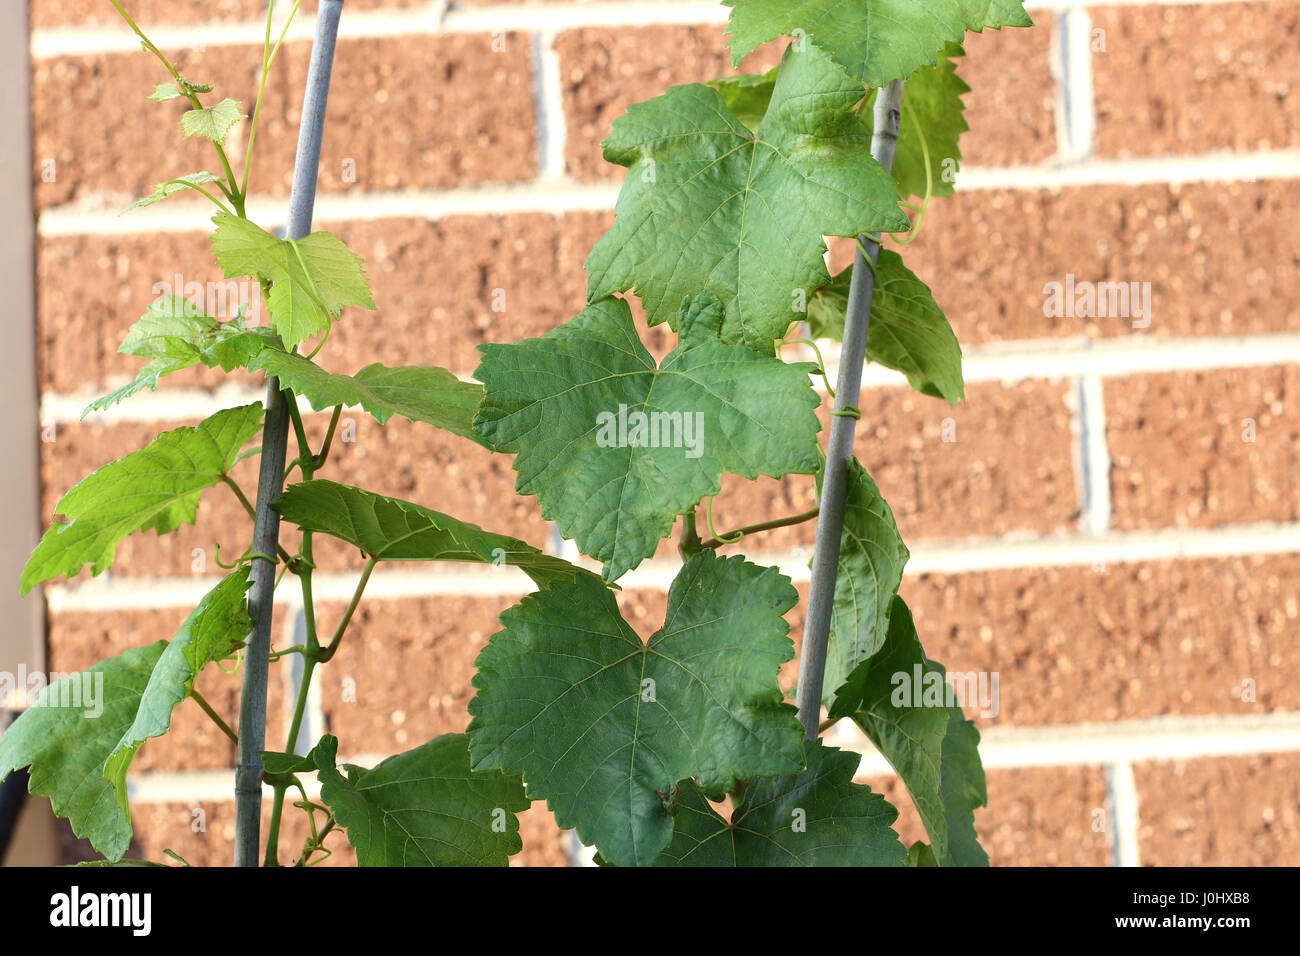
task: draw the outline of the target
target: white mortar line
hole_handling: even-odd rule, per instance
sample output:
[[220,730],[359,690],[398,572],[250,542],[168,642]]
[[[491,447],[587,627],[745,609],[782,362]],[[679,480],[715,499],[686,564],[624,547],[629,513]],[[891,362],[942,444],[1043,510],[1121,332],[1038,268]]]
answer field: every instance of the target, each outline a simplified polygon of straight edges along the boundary
[[[340,24],[340,39],[381,38],[427,34],[484,33],[496,30],[526,31],[575,29],[585,27],[634,27],[650,25],[724,25],[730,10],[717,3],[700,0],[661,0],[655,3],[634,2],[558,3],[543,5],[504,4],[481,7],[449,6],[445,1],[407,8],[349,11]],[[94,27],[58,27],[37,29],[31,36],[31,54],[34,59],[68,56],[138,52],[140,46],[123,24]],[[260,46],[264,37],[265,19],[245,21],[213,21],[189,24],[140,24],[160,48],[190,47],[200,35],[206,48],[247,44]],[[1027,0],[1028,11],[1067,11],[1077,7],[1077,0]],[[310,40],[312,17],[299,14],[285,42]],[[1098,0],[1090,6],[1151,6],[1150,0]],[[1216,5],[1222,0],[1163,0],[1162,6]]]
[[559,54],[555,48],[555,30],[542,30],[536,34],[534,42],[534,87],[539,156],[539,179],[557,181],[563,180],[566,174],[565,152],[566,132],[566,120],[563,99],[563,81]]
[[1106,781],[1111,812],[1110,824],[1112,828],[1112,864],[1121,867],[1136,867],[1140,865],[1139,842],[1139,798],[1133,774],[1132,764],[1126,760],[1119,760],[1106,767]]
[[[1132,334],[1110,339],[1090,340],[1082,338],[994,343],[969,350],[962,359],[965,382],[998,382],[1009,384],[1035,379],[1053,381],[1079,377],[1122,378],[1137,374],[1266,367],[1300,362],[1300,332],[1253,335],[1162,338]],[[84,420],[90,424],[161,423],[203,419],[225,408],[262,401],[264,390],[226,384],[214,390],[175,388],[140,393],[105,413],[95,413]],[[40,424],[68,425],[80,423],[83,409],[103,393],[98,390],[83,390],[73,393],[47,393],[41,397]],[[904,375],[878,365],[868,365],[863,372],[863,387],[908,387]],[[832,380],[837,372],[838,343],[822,341],[820,347]],[[299,396],[299,408],[306,414],[315,414],[306,399]],[[815,388],[825,388],[820,376],[813,377]],[[124,378],[107,383],[106,389],[126,382]],[[468,373],[461,373],[462,381],[474,381]]]
[[1105,534],[1111,527],[1112,509],[1110,479],[1111,463],[1108,449],[1102,380],[1095,374],[1081,377],[1078,389],[1078,410],[1080,449],[1083,477],[1083,492],[1082,531],[1094,534]]
[[[1154,185],[1300,178],[1300,148],[1240,153],[1221,151],[1195,155],[1115,160],[1100,159],[999,168],[964,167],[958,175],[957,191],[1008,190],[1047,190],[1065,187]],[[504,186],[463,187],[445,190],[322,193],[317,200],[317,221],[326,225],[341,221],[370,221],[394,218],[436,220],[456,216],[534,213],[561,215],[570,212],[612,212],[619,189],[618,183],[586,183],[552,180]],[[174,200],[118,215],[134,196],[104,196],[46,209],[38,216],[38,236],[123,235],[211,231],[212,206],[202,201]],[[288,198],[254,196],[248,203],[249,217],[268,229],[283,224]],[[547,152],[560,149],[553,141]]]
[[[1262,523],[1215,528],[1181,529],[1089,535],[1075,533],[1040,537],[1016,535],[914,545],[905,573],[909,576],[1144,562],[1257,556],[1300,553],[1300,523],[1280,524]],[[82,583],[48,585],[45,591],[50,613],[61,613],[193,607],[220,579],[214,576],[154,578],[116,578],[109,573]],[[444,569],[396,570],[379,566],[366,589],[367,599],[396,599],[451,595],[478,597],[522,596],[536,589],[531,580],[516,568],[476,568],[471,565],[452,565]],[[668,590],[682,563],[676,558],[649,559],[618,582],[626,589]],[[806,553],[746,551],[751,561],[775,567],[797,584],[809,581]],[[317,572],[312,579],[317,600],[348,601],[355,587],[356,572]],[[296,609],[302,598],[293,588],[277,592],[277,604]],[[576,562],[594,571],[599,567],[588,558]]]
[[1059,157],[1079,162],[1092,154],[1095,126],[1095,107],[1092,82],[1090,41],[1091,21],[1086,9],[1072,8],[1058,14],[1055,20],[1050,65],[1056,84],[1055,115]]
[[[1300,713],[1277,712],[1259,716],[1169,717],[1108,723],[1017,728],[993,728],[983,732],[979,749],[986,770],[1070,766],[1104,766],[1120,761],[1127,763],[1300,752]],[[130,800],[142,803],[218,801],[232,800],[233,769],[203,771],[152,771],[128,777]],[[893,776],[893,770],[864,737],[848,739],[838,734],[831,742],[839,748],[864,754],[856,776]],[[373,767],[384,755],[363,754],[344,758],[349,762]],[[309,794],[319,793],[314,774],[302,777]]]

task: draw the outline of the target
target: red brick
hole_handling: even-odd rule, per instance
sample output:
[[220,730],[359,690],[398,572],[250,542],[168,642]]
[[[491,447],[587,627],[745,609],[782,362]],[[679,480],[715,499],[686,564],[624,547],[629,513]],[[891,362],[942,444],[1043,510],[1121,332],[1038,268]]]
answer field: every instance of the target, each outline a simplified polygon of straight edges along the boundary
[[1104,31],[1105,51],[1092,53],[1097,117],[1096,149],[1100,155],[1117,156],[1202,153],[1221,148],[1244,152],[1300,146],[1300,63],[1294,53],[1300,41],[1300,5],[1262,2],[1191,5],[1110,6],[1091,10],[1094,29]]
[[[944,664],[950,672],[996,672],[999,676],[999,713],[991,722],[969,706],[966,713],[981,726],[1103,722],[1170,715],[1251,714],[1300,708],[1300,670],[1288,652],[1300,603],[1300,559],[1290,556],[1110,564],[1098,572],[1087,566],[950,575],[933,574],[904,580],[901,592],[913,610],[920,639],[929,657]],[[1246,680],[1253,682],[1255,700],[1242,700]]]
[[965,117],[970,129],[960,140],[963,164],[982,167],[1019,165],[1049,160],[1057,151],[1054,110],[1057,93],[1049,62],[1056,17],[1047,11],[1034,10],[1034,28],[1008,28],[967,35],[965,58],[958,61],[958,74],[972,89],[964,97]]
[[1270,367],[1140,375],[1105,383],[1107,437],[1112,459],[1111,480],[1115,527],[1126,530],[1179,526],[1207,526],[1268,520],[1294,521],[1300,514],[1294,490],[1300,471],[1300,367]]
[[[442,188],[473,183],[519,182],[533,177],[537,167],[529,48],[524,37],[510,34],[505,53],[493,53],[491,36],[450,35],[344,40],[339,43],[318,187],[324,191]],[[139,53],[84,56],[37,61],[33,69],[33,119],[36,204],[41,208],[76,201],[128,202],[168,176],[205,168],[220,170],[208,143],[183,139],[178,124],[186,103],[149,103],[146,95],[167,76],[158,63]],[[287,194],[291,180],[302,92],[311,45],[304,41],[283,45],[264,99],[249,184],[253,193]],[[204,102],[228,95],[242,102],[247,113],[255,102],[261,58],[260,48],[239,45],[201,53],[169,51],[185,76],[198,80],[210,76],[212,56],[237,67]],[[241,171],[250,121],[234,126],[225,144],[233,167]],[[42,181],[42,163],[52,157],[57,165],[55,182]]]
[[1139,857],[1144,866],[1295,866],[1300,856],[1300,754],[1276,754],[1137,764],[1134,769],[1139,801]]
[[[247,20],[258,17],[264,10],[265,0],[131,0],[122,5],[147,35],[155,25]],[[30,8],[30,22],[33,29],[98,26],[116,27],[125,33],[129,28],[118,13],[110,4],[96,0],[34,0]]]

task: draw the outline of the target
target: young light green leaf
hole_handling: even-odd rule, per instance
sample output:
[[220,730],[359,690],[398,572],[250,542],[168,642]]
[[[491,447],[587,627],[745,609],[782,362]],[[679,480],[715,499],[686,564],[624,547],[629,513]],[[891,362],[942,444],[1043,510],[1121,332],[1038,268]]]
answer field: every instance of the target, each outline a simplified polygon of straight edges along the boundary
[[856,700],[845,708],[838,700],[837,691],[861,662],[873,656],[885,642],[893,600],[901,583],[904,568],[910,554],[901,537],[892,511],[868,473],[855,458],[851,460],[824,675],[823,701],[831,710],[832,716],[841,716],[856,710]]
[[190,191],[190,187],[219,182],[222,180],[210,172],[202,171],[181,176],[155,185],[151,193],[137,200],[123,210],[123,213],[134,209],[151,205],[182,191]]
[[482,386],[462,381],[445,369],[423,366],[389,368],[377,363],[364,367],[354,376],[327,372],[305,357],[276,348],[262,351],[249,367],[280,379],[281,385],[306,398],[317,411],[339,404],[361,406],[382,425],[395,413],[415,422],[423,422],[482,444],[483,440],[473,430],[473,419],[483,394]]
[[83,413],[83,417],[93,411],[103,411],[143,389],[155,390],[162,377],[198,364],[221,368],[228,372],[237,367],[246,367],[253,356],[263,349],[278,345],[278,337],[269,329],[246,326],[242,314],[224,323],[209,317],[182,296],[167,295],[151,303],[144,316],[132,326],[119,349],[121,353],[150,359],[134,380],[91,403]]
[[403,500],[392,498],[322,479],[315,479],[289,486],[274,506],[284,519],[306,530],[329,534],[355,546],[369,556],[384,561],[466,561],[519,567],[542,588],[555,581],[573,581],[582,576],[597,580],[593,574],[557,557],[550,556],[516,539],[488,532],[477,526]]
[[610,298],[591,304],[576,318],[541,337],[512,344],[479,346],[484,358],[475,374],[487,391],[475,420],[476,430],[497,450],[516,455],[517,491],[538,496],[544,518],[555,520],[561,533],[604,564],[604,579],[612,581],[653,553],[659,539],[669,534],[677,515],[719,489],[723,471],[751,477],[814,472],[819,465],[815,408],[820,403],[809,381],[810,364],[786,364],[769,355],[718,340],[722,309],[714,298],[703,296],[682,305],[678,345],[658,367],[639,339],[626,301]]
[[[904,373],[912,387],[923,394],[943,398],[951,405],[964,398],[961,347],[945,316],[933,298],[928,287],[907,268],[898,253],[883,248],[875,271],[876,279],[871,306],[866,356],[869,360]],[[853,268],[851,264],[810,299],[808,310],[809,327],[815,337],[841,339]]]
[[798,600],[792,585],[773,568],[760,568],[738,557],[721,558],[708,549],[687,561],[670,588],[664,627],[645,644],[620,615],[614,594],[589,577],[549,587],[501,613],[502,627],[479,655],[468,731],[474,767],[524,773],[530,796],[546,799],[561,828],[575,827],[582,842],[596,845],[604,859],[620,866],[651,864],[671,840],[673,821],[667,808],[675,784],[694,776],[703,792],[718,799],[740,779],[800,771],[803,765],[802,729],[791,706],[785,703],[775,676],[794,650],[781,615]]
[[212,106],[188,111],[181,117],[181,125],[185,137],[189,138],[195,135],[200,135],[212,141],[219,146],[223,144],[229,129],[247,115],[240,111],[240,103],[230,98],[226,98]]
[[947,42],[960,42],[966,30],[979,28],[984,19],[982,15],[971,16],[971,3],[954,0],[822,0],[723,0],[724,5],[732,7],[728,27],[733,64],[737,64],[758,46],[782,36],[794,36],[803,47],[810,41],[829,53],[848,73],[868,86],[880,87],[895,79],[908,77],[918,67],[935,64],[937,56]]
[[326,328],[346,306],[375,309],[363,267],[363,260],[351,253],[338,239],[326,232],[316,232],[301,240],[279,239],[252,223],[221,211],[212,218],[218,228],[211,238],[215,257],[227,277],[258,275],[272,283],[267,303],[272,324],[289,349]]
[[61,575],[73,576],[89,563],[95,576],[110,566],[118,543],[130,533],[151,529],[162,535],[193,521],[202,491],[222,480],[242,446],[259,430],[264,410],[257,404],[224,410],[196,425],[163,432],[146,447],[98,469],[64,494],[54,511],[64,519],[54,521],[33,552],[22,574],[20,589],[24,595],[37,584]]
[[1033,27],[1033,21],[1023,8],[1023,0],[991,0],[981,26],[999,29],[1006,27]]
[[472,771],[466,735],[447,733],[412,750],[386,759],[370,770],[345,765],[346,777],[336,768],[337,738],[326,735],[312,752],[320,773],[321,797],[356,849],[359,866],[506,866],[509,857],[523,848],[516,814],[530,807],[520,777],[495,771],[479,772]]
[[754,132],[729,111],[719,90],[699,84],[674,87],[659,97],[631,107],[603,143],[605,159],[629,168],[616,205],[616,224],[593,248],[587,261],[589,302],[631,288],[642,299],[650,324],[675,321],[682,299],[704,291],[715,295],[726,307],[721,339],[771,353],[773,344],[802,313],[803,295],[826,283],[824,236],[907,228],[890,176],[870,155],[868,133],[853,109],[866,91],[819,51],[812,48],[786,54],[762,121]]
[[90,841],[96,850],[113,862],[123,857],[132,836],[130,821],[117,802],[112,784],[104,774],[107,758],[136,720],[140,698],[168,642],[160,640],[149,646],[134,649],[50,684],[0,737],[0,781],[16,768],[30,767],[29,792],[50,798],[55,815],[69,820],[74,834]]
[[167,101],[181,97],[185,95],[178,87],[176,83],[165,83],[161,84],[156,84],[153,92],[149,95],[148,99],[155,101],[162,102]]
[[976,840],[973,809],[988,803],[983,771],[978,754],[979,731],[965,718],[945,677],[944,667],[925,658],[908,608],[901,598],[893,598],[887,640],[877,654],[857,667],[843,687],[832,715],[847,712],[898,773],[909,792],[928,833],[934,855],[941,865],[988,865],[988,858]]
[[899,813],[882,796],[852,781],[861,759],[857,754],[826,747],[818,741],[805,741],[806,767],[802,772],[752,780],[728,821],[713,809],[693,783],[684,783],[677,796],[672,842],[657,860],[655,866],[757,867],[762,866],[901,866],[909,857],[892,826]]
[[172,712],[189,694],[199,673],[207,664],[232,657],[242,646],[253,625],[246,608],[246,593],[249,586],[249,570],[246,564],[226,577],[204,597],[185,621],[159,657],[141,694],[135,719],[107,757],[103,773],[112,785],[118,806],[126,820],[130,820],[126,779],[131,762],[145,740],[166,734],[170,727]]

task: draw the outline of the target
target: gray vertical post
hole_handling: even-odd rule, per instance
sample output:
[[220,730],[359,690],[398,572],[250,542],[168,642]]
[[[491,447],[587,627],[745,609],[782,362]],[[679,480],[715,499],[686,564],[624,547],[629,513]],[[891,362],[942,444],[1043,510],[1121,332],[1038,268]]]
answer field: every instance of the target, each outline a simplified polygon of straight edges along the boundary
[[[849,466],[853,453],[856,418],[838,414],[831,419],[816,533],[809,601],[801,652],[797,694],[798,715],[809,739],[817,739],[827,649],[844,518]],[[875,274],[864,261],[864,247],[874,266],[879,254],[878,237],[860,236],[847,304],[834,407],[838,413],[859,400]],[[903,81],[896,79],[878,93],[875,104],[872,154],[887,170],[891,168],[898,136]]]
[[[265,749],[267,677],[276,564],[258,557],[252,561],[252,583],[248,606],[255,628],[246,645],[240,711],[238,759],[236,773],[236,813],[235,866],[257,866],[259,861],[263,763],[258,752]],[[323,131],[337,32],[344,0],[321,0],[302,110],[300,130],[289,207],[287,236],[294,239],[306,236],[311,228]],[[266,411],[252,551],[274,556],[278,545],[279,515],[271,506],[279,497],[283,484],[289,423],[287,400],[276,379],[268,380]]]
[[[32,185],[32,155],[28,2],[0,3],[0,125],[6,132],[0,139],[0,223],[0,260],[6,297],[6,345],[0,382],[0,447],[4,448],[5,466],[0,471],[0,497],[7,505],[6,531],[0,543],[0,670],[16,673],[22,664],[30,672],[45,671],[43,599],[39,590],[22,599],[17,590],[21,571],[40,534],[39,429],[39,393],[36,375],[34,228]],[[53,864],[53,838],[46,814],[39,819],[26,815],[43,832],[26,834],[21,857],[12,854],[9,863]],[[9,721],[0,714],[0,734]]]

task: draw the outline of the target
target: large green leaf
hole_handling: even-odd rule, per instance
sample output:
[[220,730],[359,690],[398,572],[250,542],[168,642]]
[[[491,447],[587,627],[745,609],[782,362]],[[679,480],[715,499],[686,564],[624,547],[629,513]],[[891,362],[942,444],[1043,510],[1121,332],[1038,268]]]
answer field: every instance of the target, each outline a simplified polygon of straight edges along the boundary
[[356,850],[359,866],[505,866],[510,856],[522,849],[517,813],[528,808],[530,801],[518,776],[471,770],[467,738],[462,734],[447,734],[381,762],[371,770],[345,765],[346,777],[336,766],[337,739],[327,734],[311,753],[320,772],[321,796]]
[[20,587],[24,595],[37,584],[61,575],[73,576],[89,563],[95,576],[111,565],[118,543],[130,533],[151,529],[162,535],[194,520],[202,491],[222,480],[244,444],[260,429],[263,413],[260,403],[221,411],[195,426],[163,432],[146,447],[98,469],[69,490],[56,505],[56,518],[33,552],[23,572]]
[[763,119],[754,132],[729,111],[719,90],[698,84],[674,87],[659,97],[631,107],[603,143],[606,160],[629,168],[616,207],[616,224],[595,246],[587,261],[589,302],[631,288],[642,298],[650,324],[673,322],[684,298],[705,291],[717,296],[727,310],[721,338],[767,352],[799,315],[801,295],[825,284],[824,236],[907,228],[889,174],[869,155],[869,134],[852,108],[865,96],[863,88],[812,46],[804,53],[786,53]]
[[723,0],[724,5],[732,7],[728,27],[733,63],[737,64],[760,45],[783,36],[794,36],[824,49],[850,74],[869,86],[880,87],[894,79],[907,77],[919,66],[933,65],[946,42],[960,42],[970,23],[969,10],[961,0],[830,0]]
[[126,776],[131,763],[145,740],[167,734],[174,708],[188,696],[200,671],[209,663],[233,657],[253,627],[246,608],[246,592],[249,586],[248,566],[244,565],[226,577],[202,599],[169,643],[156,663],[140,698],[135,719],[107,758],[104,774],[112,784],[118,805],[128,822],[130,815],[127,799]]
[[583,577],[597,580],[594,575],[559,558],[547,555],[517,539],[484,531],[479,527],[407,501],[380,495],[327,480],[315,479],[288,487],[274,506],[284,519],[305,530],[330,534],[357,547],[367,555],[386,561],[463,561],[515,566],[528,573],[539,586]]
[[498,451],[516,454],[517,491],[538,496],[543,516],[556,522],[561,534],[604,563],[605,580],[613,580],[654,552],[658,540],[670,532],[677,515],[720,489],[720,474],[730,472],[749,477],[813,472],[819,465],[815,409],[819,401],[809,381],[810,364],[788,364],[739,345],[726,345],[717,338],[723,310],[716,300],[704,297],[683,305],[678,345],[658,367],[638,337],[626,301],[606,298],[589,306],[578,317],[538,338],[507,345],[480,345],[484,357],[475,375],[487,389],[474,426]]
[[802,726],[780,692],[776,672],[794,651],[782,616],[798,599],[789,581],[775,570],[705,551],[689,559],[670,588],[664,627],[645,644],[620,615],[614,594],[590,578],[551,586],[502,613],[502,627],[478,656],[469,732],[474,767],[524,773],[530,797],[546,799],[561,828],[575,827],[579,837],[616,865],[649,865],[670,842],[673,824],[669,811],[673,786],[692,776],[704,792],[716,798],[732,788],[736,779],[796,772],[803,767]]
[[659,866],[902,866],[908,855],[892,826],[899,813],[882,796],[852,781],[861,759],[855,754],[824,746],[818,741],[805,741],[806,769],[799,773],[753,780],[728,821],[713,809],[696,786],[688,781],[677,794],[672,842],[655,863]]
[[900,585],[909,552],[900,535],[892,510],[865,469],[855,458],[851,460],[824,676],[823,701],[837,717],[856,708],[856,701],[845,711],[836,708],[837,691],[858,665],[873,656],[885,642],[893,601]]
[[219,367],[228,372],[248,365],[254,355],[263,349],[278,344],[278,337],[270,329],[246,326],[243,314],[224,322],[211,317],[182,296],[166,295],[151,303],[144,315],[132,325],[118,352],[150,360],[132,381],[90,404],[82,415],[104,410],[144,389],[155,390],[162,377],[199,364],[212,368]]
[[[130,821],[118,804],[113,785],[105,775],[106,759],[135,722],[142,693],[168,643],[162,641],[132,650],[51,684],[0,738],[0,781],[15,769],[30,766],[29,792],[50,798],[54,814],[68,819],[75,835],[89,840],[96,850],[111,860],[120,859],[128,847],[132,833]],[[86,689],[94,693],[97,684],[102,691],[99,715],[91,719],[84,704]],[[77,699],[83,706],[56,706]]]
[[[871,305],[866,356],[868,360],[904,373],[912,387],[924,394],[945,399],[951,405],[964,398],[961,348],[956,336],[927,286],[908,269],[898,254],[888,249],[881,249],[875,272],[876,278]],[[809,300],[808,320],[813,336],[839,340],[842,336],[853,269],[851,264]]]
[[272,324],[288,349],[322,331],[349,305],[375,309],[363,267],[363,260],[351,253],[341,241],[327,232],[319,231],[297,240],[277,238],[253,223],[221,211],[212,218],[218,229],[211,237],[215,258],[227,277],[258,276],[272,283],[267,303]]
[[232,655],[241,645],[251,626],[243,601],[248,582],[246,567],[222,580],[187,618],[171,642],[163,641],[129,651],[49,685],[0,738],[0,780],[19,767],[30,766],[30,792],[50,798],[55,815],[68,818],[76,835],[90,840],[95,849],[112,861],[119,860],[129,846],[132,830],[124,776],[143,741],[167,732],[174,707],[187,696],[199,671],[206,664]]
[[473,418],[483,394],[482,386],[462,381],[445,369],[427,366],[387,367],[377,363],[364,367],[353,376],[328,372],[307,358],[279,349],[267,349],[258,355],[250,367],[278,378],[282,385],[305,397],[317,411],[336,405],[360,405],[382,425],[395,413],[415,422],[423,422],[477,442],[483,442],[473,431]]
[[979,731],[965,718],[945,680],[944,667],[925,658],[906,602],[894,597],[886,642],[877,654],[857,667],[846,683],[831,714],[848,713],[898,773],[909,792],[930,837],[933,853],[941,865],[987,865],[989,860],[976,839],[973,810],[987,803],[984,775],[978,754]]

